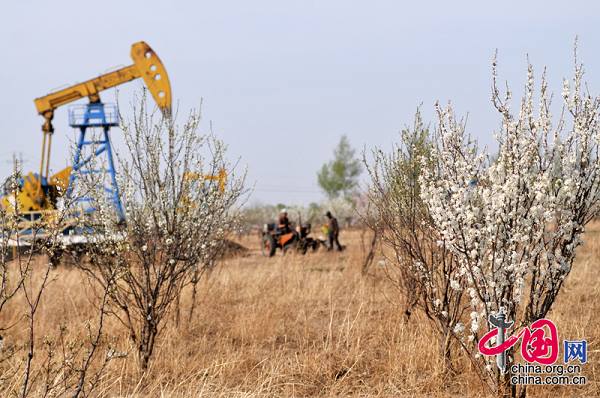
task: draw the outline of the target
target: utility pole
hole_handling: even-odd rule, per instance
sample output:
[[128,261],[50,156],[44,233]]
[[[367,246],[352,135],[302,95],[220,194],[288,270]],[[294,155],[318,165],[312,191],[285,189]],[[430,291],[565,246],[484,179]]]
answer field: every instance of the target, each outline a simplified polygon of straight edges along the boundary
[[[22,152],[17,153],[13,152],[12,154],[13,174],[13,178],[17,178],[16,177],[21,170],[24,162]],[[20,250],[19,245],[18,238],[17,240],[17,244],[12,246],[12,257],[13,259],[17,257],[17,250]],[[18,211],[16,205],[15,207],[15,211]]]
[[11,153],[11,157],[12,159],[10,161],[6,160],[5,163],[12,163],[13,169],[13,173],[16,173],[17,171],[21,171],[24,163],[23,153],[21,152],[13,152]]

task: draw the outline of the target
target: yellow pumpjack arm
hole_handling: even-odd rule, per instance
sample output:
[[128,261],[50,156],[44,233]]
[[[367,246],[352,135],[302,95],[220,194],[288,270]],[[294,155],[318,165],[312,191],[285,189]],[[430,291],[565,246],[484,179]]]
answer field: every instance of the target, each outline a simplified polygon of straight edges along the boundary
[[220,192],[224,192],[226,187],[227,181],[227,172],[224,168],[220,169],[218,174],[201,174],[197,172],[186,172],[184,175],[184,181],[194,181],[200,179],[207,181],[217,181]]

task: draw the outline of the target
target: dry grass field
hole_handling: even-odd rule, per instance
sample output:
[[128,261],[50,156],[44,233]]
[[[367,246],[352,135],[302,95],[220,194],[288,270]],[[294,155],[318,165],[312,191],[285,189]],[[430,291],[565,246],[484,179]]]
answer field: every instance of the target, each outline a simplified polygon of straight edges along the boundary
[[[306,255],[281,255],[268,259],[260,256],[257,237],[246,237],[240,242],[251,250],[247,255],[226,259],[202,283],[198,309],[191,322],[186,321],[190,295],[188,290],[182,300],[181,322],[177,327],[171,319],[162,332],[154,358],[147,374],[141,375],[136,364],[136,355],[125,331],[113,320],[108,321],[100,355],[104,355],[109,346],[128,355],[109,362],[93,396],[163,397],[232,396],[237,397],[274,396],[483,396],[487,394],[464,358],[457,357],[455,365],[459,372],[444,376],[437,350],[437,341],[425,318],[417,313],[406,323],[397,304],[398,294],[385,277],[383,266],[375,261],[368,276],[361,275],[362,254],[359,231],[342,234],[342,241],[349,249],[341,253],[320,252]],[[550,316],[557,324],[560,338],[588,338],[589,363],[583,369],[589,384],[579,389],[571,387],[530,388],[530,396],[600,396],[597,372],[600,368],[598,357],[600,335],[599,302],[600,282],[598,258],[600,253],[600,224],[588,228],[585,247],[580,248],[575,266]],[[34,359],[34,366],[38,371],[44,362],[43,340],[55,340],[62,325],[66,329],[67,339],[84,339],[86,322],[96,322],[88,286],[77,269],[62,266],[53,271],[53,281],[45,294],[39,314],[36,342],[39,350]],[[5,372],[23,365],[26,321],[22,318],[22,304],[17,299],[2,312],[1,325],[15,325],[4,333],[4,354],[10,349],[15,350],[12,356],[1,356],[0,368]],[[4,378],[0,379],[1,396],[9,396],[19,390],[19,378]]]

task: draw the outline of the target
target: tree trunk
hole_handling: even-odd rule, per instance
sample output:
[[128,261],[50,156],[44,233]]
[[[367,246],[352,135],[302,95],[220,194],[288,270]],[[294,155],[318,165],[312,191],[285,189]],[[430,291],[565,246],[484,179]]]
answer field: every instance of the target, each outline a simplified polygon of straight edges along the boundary
[[142,330],[138,347],[138,354],[140,362],[141,368],[144,372],[148,369],[148,367],[153,351],[156,337],[157,333],[157,328],[153,319],[145,320]]
[[443,374],[451,374],[453,370],[452,366],[451,357],[451,339],[452,337],[450,332],[446,327],[445,333],[441,336],[440,343],[440,348],[443,360]]
[[510,384],[510,379],[511,375],[509,370],[503,375],[499,373],[498,382],[498,397],[505,398],[516,398],[516,387]]
[[191,323],[195,309],[196,304],[197,288],[198,283],[200,278],[199,277],[199,273],[198,269],[195,269],[194,274],[192,278],[192,292],[191,303],[188,316],[188,325],[191,324]]
[[376,230],[373,230],[373,235],[371,240],[369,249],[364,260],[362,267],[362,274],[366,274],[368,270],[374,259],[378,240],[379,240],[380,231],[378,229],[374,229]]

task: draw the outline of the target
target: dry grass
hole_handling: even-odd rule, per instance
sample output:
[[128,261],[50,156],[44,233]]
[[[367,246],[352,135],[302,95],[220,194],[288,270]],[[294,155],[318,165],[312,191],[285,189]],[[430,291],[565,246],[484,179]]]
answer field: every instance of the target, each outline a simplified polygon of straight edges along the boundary
[[[188,293],[183,298],[182,322],[178,328],[172,322],[163,330],[149,372],[143,376],[138,373],[135,352],[124,330],[113,321],[108,323],[102,356],[109,344],[128,355],[110,362],[95,396],[176,397],[201,396],[315,396],[319,395],[426,396],[480,396],[487,394],[463,358],[456,361],[458,373],[452,376],[444,376],[437,352],[436,336],[432,334],[426,320],[416,313],[409,323],[404,323],[400,309],[395,305],[397,294],[386,279],[382,268],[375,263],[368,278],[360,275],[361,256],[359,232],[348,232],[342,239],[350,248],[342,253],[317,253],[304,256],[290,255],[265,259],[254,249],[248,256],[226,259],[202,284],[199,308],[191,322],[187,323]],[[600,325],[598,317],[600,284],[598,257],[600,253],[600,226],[595,226],[586,234],[586,245],[579,251],[576,265],[550,316],[558,325],[560,338],[588,338],[589,363],[583,368],[589,384],[579,390],[571,387],[530,388],[532,396],[600,395],[597,378]],[[60,325],[66,325],[70,338],[82,338],[85,323],[97,316],[86,284],[78,270],[60,266],[54,273],[55,279],[48,289],[38,317],[38,347],[45,336],[57,336]],[[16,300],[2,315],[0,324],[18,323],[5,333],[5,348],[13,346],[17,351],[0,368],[22,364],[25,353],[20,349],[26,340],[21,304]],[[18,378],[0,381],[0,390],[6,394],[18,387]],[[258,247],[257,239],[253,237],[242,241],[246,247]],[[35,358],[36,367],[43,361],[44,355],[41,351]]]

